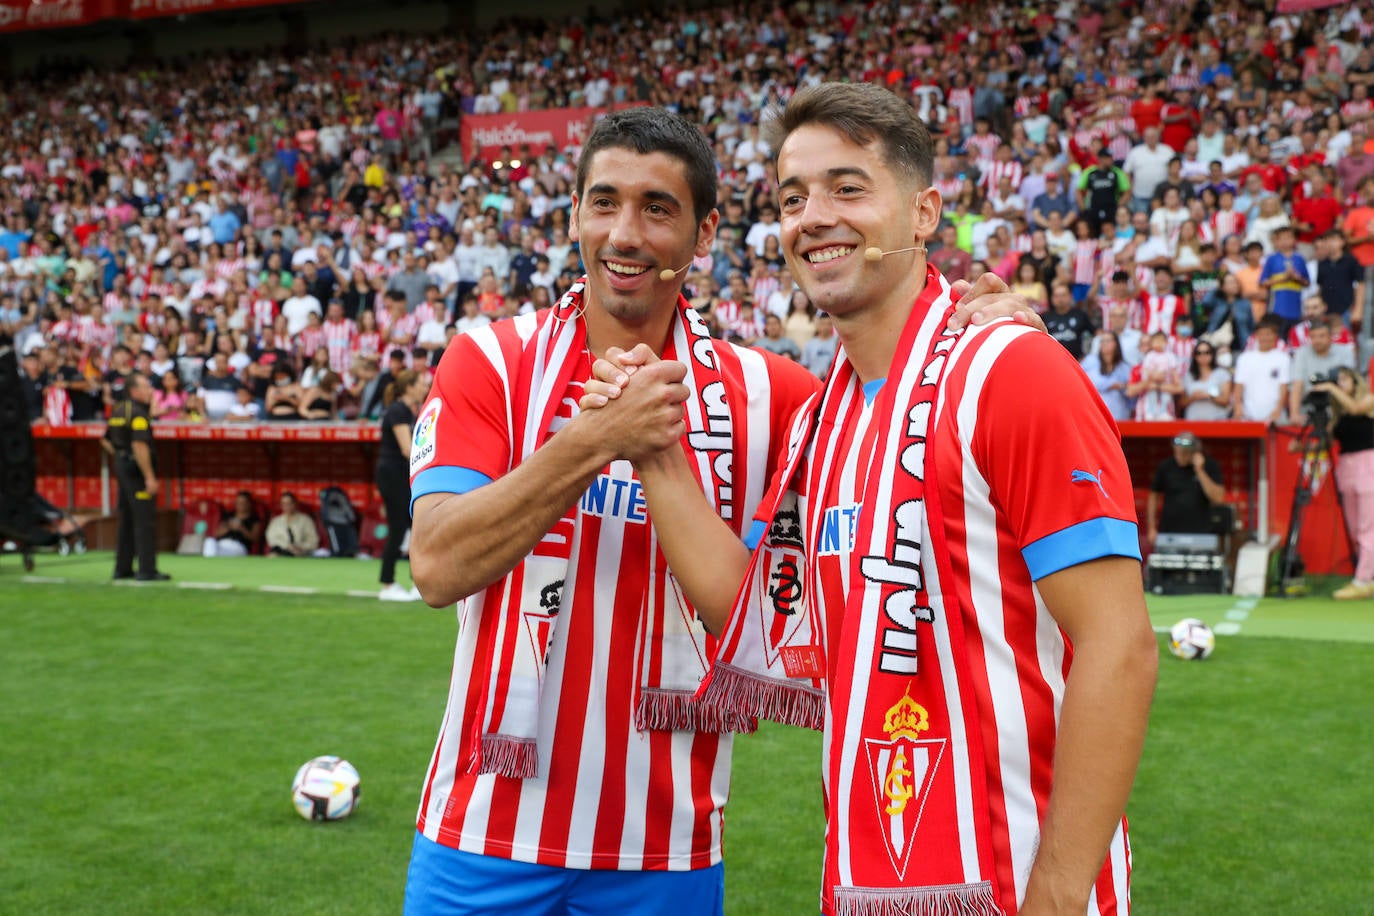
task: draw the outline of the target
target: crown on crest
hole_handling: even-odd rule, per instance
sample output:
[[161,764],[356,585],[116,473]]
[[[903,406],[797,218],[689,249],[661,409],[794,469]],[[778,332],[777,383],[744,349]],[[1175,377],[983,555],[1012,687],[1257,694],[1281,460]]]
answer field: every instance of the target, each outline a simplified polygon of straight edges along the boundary
[[915,741],[919,736],[919,732],[930,730],[929,717],[926,709],[910,698],[909,687],[902,698],[886,712],[883,731],[893,738],[904,738]]

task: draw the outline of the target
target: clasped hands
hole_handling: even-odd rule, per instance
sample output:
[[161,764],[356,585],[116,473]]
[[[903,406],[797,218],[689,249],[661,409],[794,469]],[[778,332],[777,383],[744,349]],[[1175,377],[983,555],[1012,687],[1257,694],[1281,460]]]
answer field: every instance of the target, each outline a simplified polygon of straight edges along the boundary
[[[692,393],[684,382],[687,367],[679,361],[660,359],[650,346],[642,343],[627,351],[611,346],[595,361],[578,405],[589,421],[597,423],[601,445],[615,456],[640,466],[671,454],[669,450],[679,445],[686,432],[684,405]],[[1007,317],[1045,332],[1045,325],[1027,297],[1010,292],[1004,281],[989,272],[972,285],[965,281],[952,283],[952,292],[959,303],[948,324],[951,329]]]

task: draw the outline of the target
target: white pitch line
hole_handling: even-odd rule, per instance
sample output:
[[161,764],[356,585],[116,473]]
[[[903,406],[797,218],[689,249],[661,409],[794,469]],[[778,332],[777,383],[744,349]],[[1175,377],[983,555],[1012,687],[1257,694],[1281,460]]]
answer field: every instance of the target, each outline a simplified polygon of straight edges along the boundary
[[265,592],[291,594],[311,595],[319,593],[319,589],[308,587],[269,585],[263,585],[259,587],[259,591]]
[[65,584],[68,580],[64,577],[53,577],[33,575],[24,575],[21,581],[30,584]]
[[1213,629],[1216,634],[1225,636],[1238,635],[1241,631],[1243,622],[1247,620],[1251,612],[1258,605],[1258,598],[1249,597],[1238,600],[1233,607],[1227,610],[1224,615],[1225,619],[1215,625]]
[[178,588],[184,589],[201,590],[230,590],[234,588],[233,583],[223,582],[203,582],[185,581],[176,583]]
[[345,593],[350,597],[361,598],[372,598],[374,599],[378,597],[378,590],[349,590]]

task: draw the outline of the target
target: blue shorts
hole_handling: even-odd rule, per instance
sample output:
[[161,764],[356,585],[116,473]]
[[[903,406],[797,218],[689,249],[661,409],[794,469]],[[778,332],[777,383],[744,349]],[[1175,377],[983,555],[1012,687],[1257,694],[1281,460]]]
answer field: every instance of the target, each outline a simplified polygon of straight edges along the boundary
[[628,871],[572,869],[513,861],[460,851],[429,840],[417,831],[408,872],[404,912],[408,916],[483,916],[487,914],[519,914],[523,916],[594,916],[611,913],[632,916],[723,916],[724,863],[704,869],[687,871]]

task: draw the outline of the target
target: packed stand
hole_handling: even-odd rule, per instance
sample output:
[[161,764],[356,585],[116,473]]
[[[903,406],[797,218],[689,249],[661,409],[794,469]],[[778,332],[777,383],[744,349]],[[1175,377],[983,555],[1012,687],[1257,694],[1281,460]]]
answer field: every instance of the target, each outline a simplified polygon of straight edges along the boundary
[[13,86],[2,101],[12,126],[0,150],[0,324],[19,341],[34,420],[60,425],[102,417],[132,367],[159,379],[153,412],[159,420],[242,422],[378,419],[386,386],[404,370],[433,366],[454,334],[556,301],[581,272],[568,221],[577,149],[503,149],[497,162],[452,166],[431,158],[443,120],[458,115],[645,102],[666,105],[703,126],[719,158],[721,219],[712,253],[691,265],[684,292],[717,332],[795,359],[824,376],[836,347],[832,329],[793,284],[780,249],[772,165],[757,122],[800,84],[835,78],[883,82],[918,107],[938,140],[934,177],[947,217],[929,256],[952,280],[993,272],[1042,308],[1049,331],[1081,360],[1116,417],[1276,420],[1299,413],[1310,377],[1334,362],[1354,365],[1356,340],[1374,287],[1373,15],[1360,3],[1292,15],[1271,15],[1242,3],[1066,3],[1050,6],[823,3],[743,6],[610,20],[511,23],[481,35],[382,40],[293,58],[220,56],[195,68],[92,73]]

